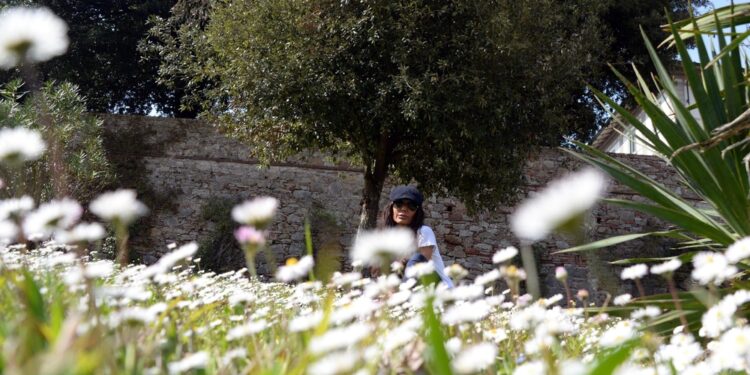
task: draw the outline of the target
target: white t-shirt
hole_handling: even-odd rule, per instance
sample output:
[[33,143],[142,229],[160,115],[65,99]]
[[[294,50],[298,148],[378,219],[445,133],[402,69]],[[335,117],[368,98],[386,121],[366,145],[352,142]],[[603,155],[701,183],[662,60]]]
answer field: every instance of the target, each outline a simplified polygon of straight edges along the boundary
[[452,288],[453,284],[451,279],[445,275],[444,270],[445,266],[441,256],[439,250],[434,232],[430,227],[424,225],[417,231],[417,240],[418,248],[430,246],[433,246],[432,260],[436,271],[442,280],[447,286]]

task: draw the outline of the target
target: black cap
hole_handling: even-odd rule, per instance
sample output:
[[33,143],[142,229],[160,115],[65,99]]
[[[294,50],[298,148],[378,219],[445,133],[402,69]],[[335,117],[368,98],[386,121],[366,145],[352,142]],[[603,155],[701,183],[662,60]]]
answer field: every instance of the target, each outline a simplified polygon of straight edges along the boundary
[[421,206],[423,201],[423,196],[416,187],[407,185],[402,185],[394,187],[390,194],[390,198],[391,202],[403,199],[408,199],[412,201],[419,206]]

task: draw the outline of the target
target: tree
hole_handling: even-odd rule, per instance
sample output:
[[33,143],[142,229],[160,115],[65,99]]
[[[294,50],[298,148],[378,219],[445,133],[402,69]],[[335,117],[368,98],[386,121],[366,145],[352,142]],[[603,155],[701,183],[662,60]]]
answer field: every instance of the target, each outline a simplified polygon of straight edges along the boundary
[[[0,6],[13,5],[46,6],[67,22],[71,44],[66,55],[53,59],[39,66],[42,81],[53,80],[60,82],[66,81],[77,85],[86,100],[88,110],[98,112],[133,113],[145,114],[155,109],[164,113],[190,116],[191,113],[179,113],[180,91],[156,83],[160,59],[143,58],[137,50],[138,43],[145,35],[149,27],[147,21],[150,15],[167,16],[175,0],[100,0],[88,1],[66,0],[11,0]],[[12,73],[0,74],[0,82],[8,82],[19,75]]]
[[[634,36],[612,35],[624,21],[611,15],[621,12],[652,14],[655,3],[628,6],[612,1],[551,1],[547,0],[458,2],[378,1],[365,3],[312,0],[298,2],[181,0],[182,8],[153,33],[160,55],[169,57],[169,72],[204,88],[192,98],[202,102],[205,117],[230,134],[255,146],[253,152],[265,161],[282,158],[308,147],[352,159],[365,167],[362,227],[374,226],[384,180],[389,175],[402,182],[416,180],[425,191],[459,196],[471,210],[492,207],[517,196],[524,161],[536,146],[559,144],[563,135],[587,136],[596,128],[593,97],[585,89],[585,82],[606,80],[606,59],[614,56],[622,62],[630,60],[626,46]],[[659,30],[655,18],[647,18],[649,30]],[[676,2],[663,0],[657,6],[679,7]]]
[[239,1],[217,5],[207,26],[204,45],[211,47],[198,71],[205,79],[220,83],[206,97],[207,118],[220,124],[224,130],[258,147],[253,150],[265,160],[277,159],[309,147],[352,158],[364,166],[364,176],[362,228],[374,227],[384,181],[390,174],[400,181],[417,180],[425,191],[457,195],[473,210],[517,195],[522,166],[533,145],[552,142],[591,120],[591,111],[576,98],[602,45],[596,45],[598,25],[596,0],[587,5],[531,0],[513,5],[495,1],[455,2],[374,1],[369,3],[328,1]]

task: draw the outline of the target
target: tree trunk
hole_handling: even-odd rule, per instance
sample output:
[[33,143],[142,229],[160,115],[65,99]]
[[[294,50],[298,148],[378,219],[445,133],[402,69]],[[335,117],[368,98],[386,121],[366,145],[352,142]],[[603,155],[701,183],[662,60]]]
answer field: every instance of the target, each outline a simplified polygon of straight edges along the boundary
[[358,233],[364,230],[369,230],[375,228],[377,223],[377,216],[379,212],[379,201],[387,174],[389,159],[390,147],[387,132],[380,135],[375,160],[368,163],[365,171],[361,213]]

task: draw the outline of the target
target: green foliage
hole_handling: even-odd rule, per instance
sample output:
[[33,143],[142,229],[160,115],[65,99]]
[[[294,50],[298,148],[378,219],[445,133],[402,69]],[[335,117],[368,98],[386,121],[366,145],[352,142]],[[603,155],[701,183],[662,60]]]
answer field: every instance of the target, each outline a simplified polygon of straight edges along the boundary
[[201,258],[201,266],[206,269],[218,272],[222,272],[239,269],[245,266],[245,257],[233,234],[237,224],[231,219],[231,209],[237,202],[224,198],[211,198],[203,207],[201,213],[202,219],[213,224],[213,228],[210,234],[202,241],[201,241],[197,257]]
[[[133,113],[146,114],[155,109],[167,114],[179,113],[176,103],[180,102],[179,92],[157,84],[156,77],[160,61],[140,54],[137,49],[139,41],[144,37],[148,28],[147,21],[150,16],[167,16],[175,0],[123,0],[101,1],[41,0],[5,0],[0,7],[8,5],[46,6],[67,22],[69,29],[70,46],[67,54],[39,65],[42,81],[53,80],[70,82],[77,85],[86,99],[87,110],[95,112]],[[0,82],[7,81],[16,76],[15,72],[0,72]]]
[[494,2],[356,2],[312,1],[290,2],[262,1],[235,1],[216,5],[188,67],[197,81],[216,83],[206,91],[206,118],[220,125],[225,132],[257,147],[251,150],[264,161],[283,158],[309,147],[346,157],[366,167],[366,207],[375,207],[385,176],[392,175],[399,181],[417,180],[425,191],[458,195],[473,209],[483,209],[516,196],[522,166],[533,145],[557,143],[560,137],[594,121],[585,104],[576,99],[602,45],[598,45],[597,2],[563,3],[533,0],[511,5]]
[[[659,182],[630,166],[588,145],[579,144],[583,152],[570,152],[575,156],[602,169],[613,178],[649,200],[606,199],[612,204],[641,211],[661,219],[678,228],[672,231],[627,235],[596,242],[565,251],[592,250],[648,235],[676,237],[683,239],[682,249],[705,249],[721,251],[741,237],[750,235],[750,187],[747,164],[750,147],[747,143],[747,126],[743,114],[747,109],[750,98],[747,83],[748,72],[745,47],[735,39],[747,40],[748,34],[735,32],[735,18],[727,14],[729,7],[702,17],[669,24],[672,36],[666,41],[677,49],[682,62],[681,74],[685,77],[696,102],[689,106],[681,102],[676,83],[669,70],[659,60],[656,50],[644,34],[644,38],[656,70],[653,85],[636,70],[637,82],[632,83],[614,68],[654,126],[650,127],[611,98],[596,90],[592,89],[606,106],[616,113],[616,119],[640,132],[639,139],[674,168],[684,187],[704,200],[699,209]],[[692,62],[684,40],[688,34],[694,39],[699,60],[696,64]],[[710,33],[715,36],[716,47],[706,45],[703,36]],[[668,316],[662,317],[663,321],[673,323],[680,315],[673,312]],[[701,315],[694,312],[688,315],[690,324],[695,324]],[[746,4],[735,9],[738,14],[745,14],[750,7]],[[690,252],[680,255],[680,260],[689,261],[695,253]],[[658,261],[658,259],[632,259],[619,262]],[[727,42],[724,27],[729,27],[731,42]],[[669,110],[664,109],[659,100],[667,100]]]
[[[21,85],[16,81],[3,87],[0,93],[0,117],[3,127],[23,126],[39,130],[47,137],[55,137],[61,145],[68,190],[71,195],[82,202],[88,202],[114,181],[114,173],[102,146],[102,122],[94,116],[86,113],[84,101],[75,85],[67,83],[48,83],[33,97],[28,98],[20,91]],[[53,185],[51,181],[54,177],[50,169],[50,157],[47,153],[42,159],[32,163],[28,163],[20,170],[0,169],[0,175],[7,186],[3,193],[6,197],[21,192],[30,195],[38,201],[47,200],[54,196]],[[49,129],[43,129],[43,123],[53,124]],[[46,113],[38,111],[38,105],[44,106]],[[40,121],[43,115],[46,121]]]

